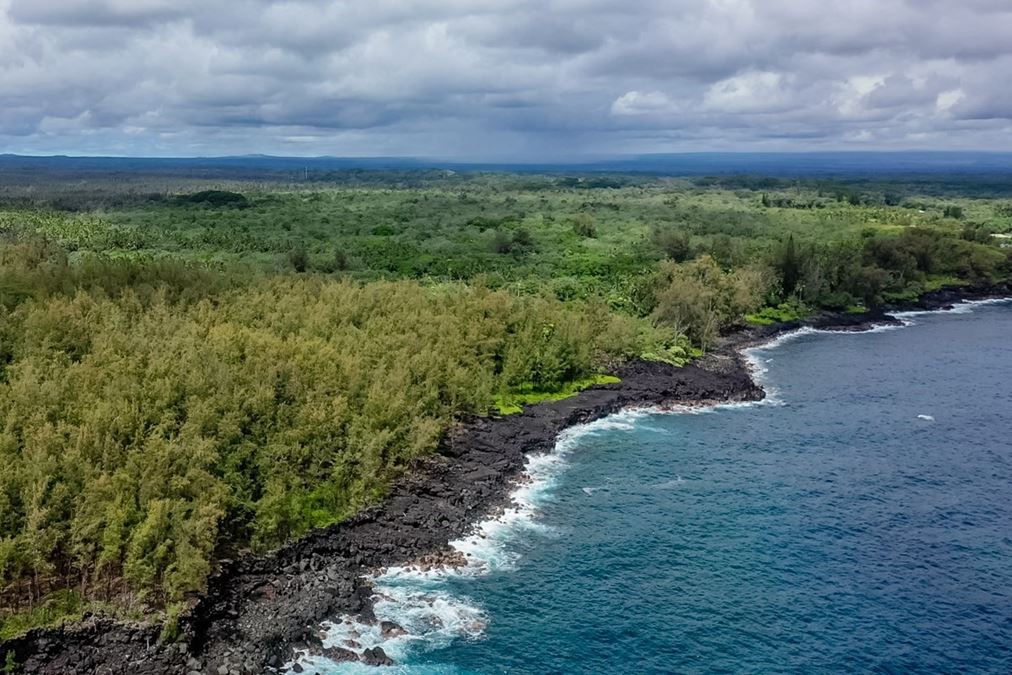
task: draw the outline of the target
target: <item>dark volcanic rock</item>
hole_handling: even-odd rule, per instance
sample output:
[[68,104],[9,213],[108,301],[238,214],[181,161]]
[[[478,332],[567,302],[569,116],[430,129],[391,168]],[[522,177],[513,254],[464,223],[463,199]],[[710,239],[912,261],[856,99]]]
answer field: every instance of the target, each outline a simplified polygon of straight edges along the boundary
[[1006,298],[1012,296],[1012,282],[1006,282],[995,284],[984,284],[972,287],[944,287],[924,294],[914,301],[894,304],[886,307],[886,311],[918,310],[930,310],[949,309],[960,302],[990,299],[995,298]]
[[371,666],[390,666],[394,665],[394,661],[388,657],[382,648],[377,646],[371,649],[368,649],[363,652],[361,659],[362,663]]
[[[474,524],[504,507],[530,453],[551,451],[562,429],[635,406],[706,403],[762,399],[764,392],[753,381],[737,350],[803,326],[854,331],[897,320],[878,310],[863,314],[821,314],[803,322],[741,329],[724,338],[718,348],[699,361],[681,368],[655,362],[631,361],[616,369],[622,382],[588,389],[569,399],[529,406],[521,413],[501,418],[474,418],[450,433],[434,456],[419,460],[391,488],[387,501],[342,523],[315,532],[268,555],[220,561],[220,571],[209,580],[207,592],[180,621],[183,644],[160,644],[158,626],[127,624],[94,616],[75,625],[30,631],[26,635],[0,643],[0,659],[12,650],[22,672],[43,675],[87,673],[146,675],[176,675],[187,671],[253,673],[273,672],[291,658],[296,645],[322,652],[317,627],[321,620],[341,615],[357,615],[362,622],[374,623],[372,590],[363,577],[376,569],[397,564],[426,566],[464,564],[448,547],[448,542],[467,533]],[[1008,296],[1012,290],[1006,285],[964,289],[941,289],[898,309],[936,309],[964,299]],[[381,649],[366,650],[379,666],[392,663]]]
[[321,653],[325,657],[337,663],[344,662],[351,662],[358,661],[359,659],[358,655],[351,650],[338,647],[329,647],[323,649]]
[[390,621],[382,621],[380,624],[381,636],[385,638],[397,637],[406,634],[407,631],[397,623]]
[[152,625],[127,624],[100,617],[90,617],[78,623],[49,629],[34,629],[23,636],[0,643],[0,654],[5,660],[7,652],[14,651],[14,661],[21,669],[15,672],[52,674],[99,672],[114,674],[160,675],[164,673],[185,673],[187,669],[187,652],[174,645],[159,645],[159,627]]

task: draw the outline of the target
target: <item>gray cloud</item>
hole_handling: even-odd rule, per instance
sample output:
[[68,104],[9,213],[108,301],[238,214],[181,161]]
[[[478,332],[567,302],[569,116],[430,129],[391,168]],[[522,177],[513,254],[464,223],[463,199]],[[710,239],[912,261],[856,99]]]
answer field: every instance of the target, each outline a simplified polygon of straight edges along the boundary
[[185,16],[185,4],[181,5],[168,0],[11,0],[9,8],[9,18],[16,22],[25,24],[74,27],[81,26],[145,26],[164,20]]
[[418,154],[468,158],[567,158],[588,154],[716,149],[947,148],[1012,149],[1012,98],[1003,84],[1012,62],[1012,6],[1005,0],[840,0],[830,4],[797,0],[385,0],[0,0],[0,152],[131,154]]

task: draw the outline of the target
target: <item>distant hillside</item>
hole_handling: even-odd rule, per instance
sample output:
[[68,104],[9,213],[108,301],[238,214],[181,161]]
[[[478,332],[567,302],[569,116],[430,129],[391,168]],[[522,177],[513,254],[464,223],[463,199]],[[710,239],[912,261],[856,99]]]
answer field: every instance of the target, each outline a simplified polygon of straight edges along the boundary
[[362,170],[404,170],[449,169],[457,171],[497,171],[551,173],[639,173],[687,176],[745,174],[786,177],[820,175],[825,176],[947,174],[1012,174],[1012,153],[960,152],[923,152],[716,153],[657,154],[598,159],[590,161],[527,163],[449,161],[432,158],[393,157],[312,157],[308,158],[255,155],[226,157],[169,158],[74,157],[62,156],[39,157],[0,154],[0,177],[15,182],[44,175],[53,178],[82,178],[122,174],[241,180],[269,180],[320,179],[330,172]]

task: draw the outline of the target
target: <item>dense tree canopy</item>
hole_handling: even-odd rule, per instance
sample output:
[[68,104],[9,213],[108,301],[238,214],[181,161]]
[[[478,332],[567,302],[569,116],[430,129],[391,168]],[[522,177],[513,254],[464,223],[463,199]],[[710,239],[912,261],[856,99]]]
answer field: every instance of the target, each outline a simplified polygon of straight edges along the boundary
[[[1012,207],[1004,200],[868,191],[864,185],[816,184],[803,187],[774,180],[573,179],[524,176],[432,177],[397,176],[397,183],[293,190],[231,185],[184,192],[95,197],[59,194],[38,205],[28,195],[0,214],[0,634],[15,630],[11,612],[105,602],[116,611],[165,607],[201,590],[218,557],[249,548],[262,550],[346,517],[382,495],[392,476],[434,448],[455,419],[466,414],[495,414],[544,395],[571,391],[615,361],[638,355],[679,363],[737,324],[789,319],[820,308],[844,309],[908,298],[936,287],[1008,278],[1012,265],[1001,234],[1012,230]],[[62,609],[25,619],[15,626],[53,619]],[[70,198],[72,211],[49,208]]]
[[[231,287],[204,286],[204,272],[152,264],[112,262],[91,273],[104,284],[94,285],[56,249],[34,242],[4,246],[4,283],[6,303],[2,327],[4,365],[0,385],[0,582],[6,587],[24,579],[23,602],[31,602],[52,580],[71,578],[84,593],[106,591],[108,581],[123,582],[161,604],[200,589],[218,551],[232,547],[266,548],[347,516],[382,493],[387,481],[412,459],[431,451],[455,415],[488,412],[496,397],[511,392],[550,391],[594,373],[601,364],[656,348],[658,331],[597,304],[562,305],[558,300],[462,286],[425,287],[412,281],[361,283],[318,276],[261,278]],[[134,281],[115,283],[116,272]]]

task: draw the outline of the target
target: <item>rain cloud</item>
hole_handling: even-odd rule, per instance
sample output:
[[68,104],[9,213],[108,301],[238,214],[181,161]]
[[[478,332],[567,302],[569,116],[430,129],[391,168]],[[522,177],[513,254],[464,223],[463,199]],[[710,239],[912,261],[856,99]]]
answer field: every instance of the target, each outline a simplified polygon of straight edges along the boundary
[[1012,3],[1004,0],[847,0],[820,4],[805,0],[369,0],[0,0],[0,152],[129,155],[212,155],[254,153],[297,155],[413,155],[466,159],[561,159],[604,155],[711,150],[1012,149],[1012,91],[1006,83],[1012,64]]

